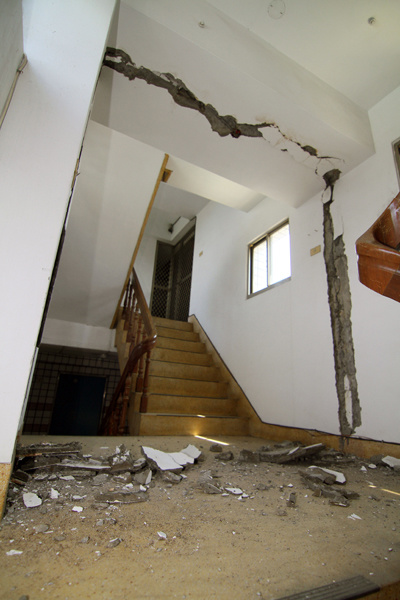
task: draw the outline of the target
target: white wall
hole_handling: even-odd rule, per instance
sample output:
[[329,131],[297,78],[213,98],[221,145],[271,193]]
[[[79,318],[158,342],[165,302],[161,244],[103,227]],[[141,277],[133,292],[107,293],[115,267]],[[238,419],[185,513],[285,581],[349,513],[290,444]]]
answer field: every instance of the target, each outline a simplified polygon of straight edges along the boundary
[[12,85],[23,54],[23,31],[22,8],[22,0],[0,0],[0,104],[0,114],[4,106]]
[[96,327],[68,321],[47,318],[42,337],[41,343],[46,344],[71,347],[107,351],[117,351],[114,344],[115,338],[115,331],[105,327]]
[[20,78],[0,136],[0,189],[1,207],[0,230],[0,269],[3,279],[0,316],[0,329],[2,333],[2,359],[0,363],[0,410],[2,417],[0,425],[0,462],[10,462],[31,364],[50,278],[70,192],[72,177],[82,141],[92,97],[104,51],[115,0],[71,0],[59,2],[49,2],[45,0],[31,0],[24,3],[24,45],[29,64]]
[[89,121],[82,156],[79,176],[75,188],[65,241],[49,311],[49,318],[100,327],[110,327],[135,247],[164,157],[164,153],[93,121]]
[[[277,201],[266,199],[247,214],[211,203],[198,215],[190,312],[196,315],[263,421],[270,423],[339,433],[332,341],[325,269],[322,252],[311,257],[309,250],[323,242],[321,197],[316,195],[297,210]],[[400,92],[399,88],[370,111],[376,147],[376,154],[340,180],[335,189],[334,218],[336,235],[343,233],[349,262],[349,272],[353,304],[352,319],[358,382],[363,424],[355,434],[400,443],[400,423],[398,374],[400,310],[399,304],[375,293],[359,283],[354,245],[356,240],[373,222],[399,191],[390,143],[400,135],[400,119],[398,111]],[[292,265],[292,279],[251,299],[246,299],[247,244],[286,217],[290,218]]]

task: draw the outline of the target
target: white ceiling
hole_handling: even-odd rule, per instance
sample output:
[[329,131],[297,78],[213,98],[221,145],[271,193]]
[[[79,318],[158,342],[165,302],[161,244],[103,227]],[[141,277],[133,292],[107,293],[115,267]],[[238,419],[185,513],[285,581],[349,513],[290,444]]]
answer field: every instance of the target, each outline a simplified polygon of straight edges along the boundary
[[[207,35],[207,28],[216,27],[207,9],[212,6],[219,11],[221,17],[234,21],[242,27],[242,34],[250,33],[270,48],[274,48],[303,67],[362,107],[369,109],[400,84],[400,2],[395,0],[210,0],[203,2],[196,0],[185,0],[185,7],[177,0],[124,0],[125,3],[183,36],[189,36],[193,40],[192,23],[204,23],[203,36]],[[280,18],[274,17],[284,10]],[[375,22],[369,24],[371,17]]]
[[[364,108],[369,109],[400,84],[400,2],[395,0],[245,0],[208,0],[210,4],[239,23],[255,35],[281,52]],[[274,14],[274,4],[277,10],[284,5],[284,14],[280,19],[271,18],[270,13]],[[371,17],[376,20],[372,25],[367,22]],[[138,10],[139,2],[133,2]]]

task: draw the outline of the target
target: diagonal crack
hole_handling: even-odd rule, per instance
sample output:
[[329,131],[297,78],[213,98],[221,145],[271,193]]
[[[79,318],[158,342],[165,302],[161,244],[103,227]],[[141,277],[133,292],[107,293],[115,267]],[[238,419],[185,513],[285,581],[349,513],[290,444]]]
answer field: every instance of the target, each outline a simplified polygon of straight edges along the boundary
[[[320,156],[317,150],[311,145],[304,145],[285,134],[275,122],[264,122],[256,124],[239,123],[233,115],[220,115],[215,107],[198,99],[185,84],[181,79],[177,78],[170,73],[159,73],[142,66],[137,67],[128,54],[120,49],[108,47],[103,61],[104,65],[122,74],[130,80],[140,79],[146,81],[146,83],[166,90],[179,106],[196,110],[208,120],[212,130],[216,132],[222,137],[230,135],[234,138],[244,137],[254,137],[266,139],[260,130],[264,128],[274,128],[285,141],[293,143],[307,155],[315,158],[319,161],[326,159],[341,160],[334,157],[326,156]],[[286,152],[287,148],[281,150]]]

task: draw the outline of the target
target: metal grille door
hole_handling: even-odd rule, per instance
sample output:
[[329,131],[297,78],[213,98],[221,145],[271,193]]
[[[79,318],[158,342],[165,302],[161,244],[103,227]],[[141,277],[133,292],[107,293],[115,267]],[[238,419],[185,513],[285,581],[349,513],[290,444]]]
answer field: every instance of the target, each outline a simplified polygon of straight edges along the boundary
[[153,316],[163,317],[183,321],[187,321],[189,313],[191,284],[195,230],[194,228],[189,232],[174,246],[158,241],[151,307],[151,312]]
[[151,313],[153,316],[166,318],[169,313],[172,285],[172,261],[173,247],[169,244],[158,242],[157,248],[155,270],[151,306]]

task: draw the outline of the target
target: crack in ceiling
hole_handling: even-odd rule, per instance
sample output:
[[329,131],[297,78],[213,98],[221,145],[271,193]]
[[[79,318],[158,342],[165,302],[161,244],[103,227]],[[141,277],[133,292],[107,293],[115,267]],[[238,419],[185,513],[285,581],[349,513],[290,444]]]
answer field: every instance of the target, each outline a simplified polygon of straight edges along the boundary
[[[284,133],[275,122],[264,122],[256,124],[241,123],[232,115],[220,115],[213,105],[201,101],[195,95],[185,84],[182,80],[169,73],[162,73],[151,70],[143,66],[138,67],[132,60],[128,53],[120,49],[108,47],[102,64],[127,77],[130,81],[140,79],[151,85],[164,89],[170,94],[176,104],[182,107],[195,110],[204,116],[210,124],[212,130],[222,137],[229,135],[234,138],[247,137],[261,138],[278,148],[280,143],[285,142],[285,147],[278,149],[282,152],[288,152],[295,160],[299,160],[291,150],[290,143],[303,152],[303,160],[314,159],[305,166],[312,166],[317,174],[320,164],[326,161],[333,167],[333,161],[343,161],[339,158],[328,156],[320,156],[317,149],[308,144],[303,144]],[[279,134],[280,138],[277,143],[269,139],[259,130],[270,128]]]

